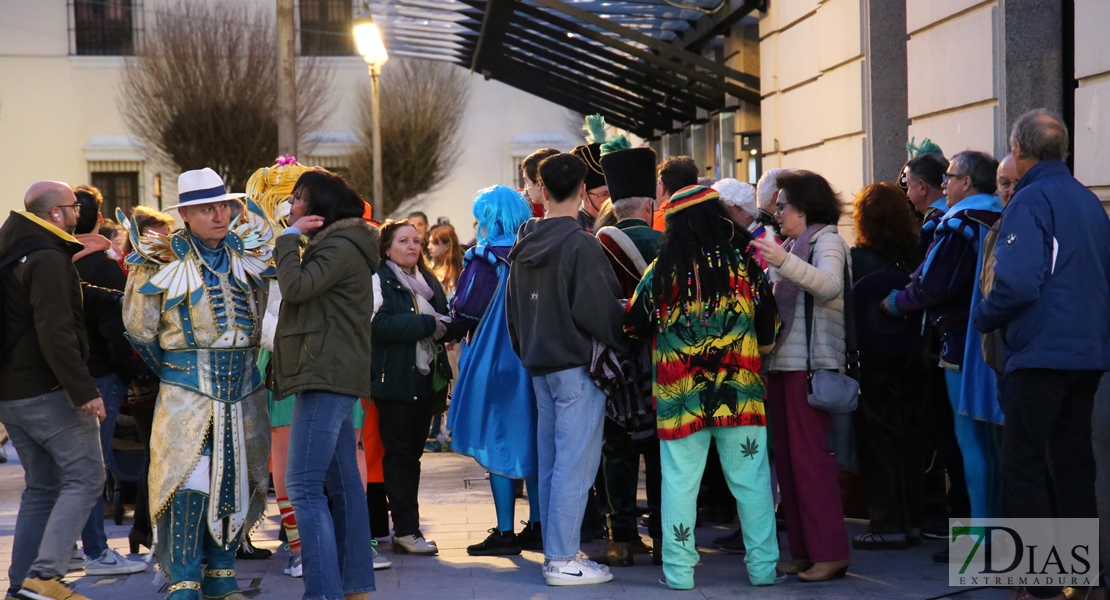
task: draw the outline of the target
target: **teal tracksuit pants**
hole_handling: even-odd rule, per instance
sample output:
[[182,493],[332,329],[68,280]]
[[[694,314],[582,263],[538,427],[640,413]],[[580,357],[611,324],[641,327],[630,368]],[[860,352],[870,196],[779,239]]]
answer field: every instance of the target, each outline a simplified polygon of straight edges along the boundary
[[668,586],[673,589],[690,589],[694,587],[693,570],[699,559],[693,533],[697,515],[696,502],[711,439],[716,441],[726,481],[735,498],[746,548],[746,563],[750,581],[754,586],[774,584],[779,553],[767,450],[767,428],[759,426],[711,427],[676,440],[662,440],[660,444],[662,483],[663,568]]

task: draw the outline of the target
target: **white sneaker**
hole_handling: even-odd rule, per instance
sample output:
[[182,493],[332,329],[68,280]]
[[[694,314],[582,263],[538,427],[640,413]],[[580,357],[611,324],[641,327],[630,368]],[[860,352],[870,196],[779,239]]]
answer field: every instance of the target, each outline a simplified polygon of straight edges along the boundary
[[564,586],[598,584],[613,580],[612,574],[590,566],[577,557],[570,561],[546,561],[544,567],[544,575],[547,585],[554,586]]
[[391,560],[387,557],[379,553],[376,549],[378,542],[372,539],[373,567],[374,570],[378,570],[390,568],[392,564]]
[[285,569],[284,568],[284,573],[295,578],[300,578],[303,576],[302,563],[302,559],[300,554],[296,554],[291,556]]
[[581,551],[576,555],[576,559],[589,567],[608,573],[610,572],[610,566],[601,564],[589,559],[587,555]]
[[118,575],[124,575],[138,573],[144,571],[147,566],[145,562],[128,560],[113,549],[109,548],[96,559],[85,559],[84,566],[86,574],[91,576]]

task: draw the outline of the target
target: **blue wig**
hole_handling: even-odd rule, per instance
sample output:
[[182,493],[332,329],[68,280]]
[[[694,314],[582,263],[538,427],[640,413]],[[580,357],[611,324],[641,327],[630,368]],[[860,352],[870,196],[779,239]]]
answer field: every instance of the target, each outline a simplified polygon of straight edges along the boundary
[[473,214],[477,222],[477,243],[481,245],[511,245],[515,239],[516,232],[520,226],[532,216],[530,206],[519,191],[503,185],[496,185],[480,190],[476,195],[473,205]]

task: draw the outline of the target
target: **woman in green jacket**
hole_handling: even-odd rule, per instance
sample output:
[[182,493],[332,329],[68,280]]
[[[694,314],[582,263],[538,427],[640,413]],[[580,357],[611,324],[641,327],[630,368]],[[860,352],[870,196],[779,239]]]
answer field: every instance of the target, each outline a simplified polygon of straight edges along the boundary
[[[362,220],[364,202],[340,176],[321,170],[302,173],[292,193],[291,226],[276,240],[275,257],[282,300],[277,326],[274,358],[275,398],[296,394],[290,428],[286,486],[299,526],[305,598],[340,598],[365,600],[374,587],[369,516],[358,468],[352,410],[359,399],[370,395],[370,324],[373,307],[373,275],[380,262],[377,245],[378,231]],[[309,236],[302,253],[301,235]]]
[[435,543],[424,539],[419,526],[418,494],[421,458],[432,417],[444,410],[448,383],[453,375],[443,347],[449,325],[447,300],[441,285],[424,263],[420,237],[415,227],[407,221],[395,221],[382,226],[378,249],[384,260],[378,274],[381,284],[382,304],[373,319],[371,329],[373,341],[371,368],[373,398],[379,413],[379,426],[384,449],[383,472],[394,527],[393,552],[434,556],[438,551]]

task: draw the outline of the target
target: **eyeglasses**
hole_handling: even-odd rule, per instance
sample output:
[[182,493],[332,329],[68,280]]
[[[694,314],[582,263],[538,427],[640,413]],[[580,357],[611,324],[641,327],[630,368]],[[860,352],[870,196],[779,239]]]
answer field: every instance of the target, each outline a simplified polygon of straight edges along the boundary
[[776,215],[782,214],[785,210],[788,205],[787,203],[776,203],[776,209],[774,213]]
[[947,184],[951,179],[956,178],[969,177],[968,175],[960,174],[948,173],[946,172],[942,174],[942,183]]
[[69,205],[59,205],[54,208],[71,208],[75,214],[75,215],[79,215],[81,211],[80,208],[81,208],[79,204],[73,204]]
[[587,193],[591,198],[595,198],[608,199],[608,192],[597,192],[587,191]]

